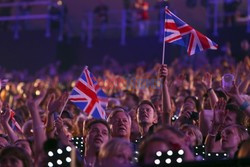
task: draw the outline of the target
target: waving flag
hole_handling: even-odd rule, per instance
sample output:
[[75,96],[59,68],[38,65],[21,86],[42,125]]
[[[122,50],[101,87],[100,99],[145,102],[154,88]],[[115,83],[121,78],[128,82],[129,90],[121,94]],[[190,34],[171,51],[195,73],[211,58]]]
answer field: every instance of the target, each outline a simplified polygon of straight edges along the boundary
[[19,132],[19,133],[23,134],[21,126],[20,126],[14,117],[15,116],[15,112],[11,109],[10,110],[10,118],[12,122],[12,128],[15,129],[16,128]]
[[165,12],[165,20],[164,37],[164,41],[170,43],[177,44],[187,48],[187,52],[189,55],[193,55],[195,53],[208,49],[214,49],[214,50],[218,49],[218,45],[202,34],[201,33],[190,26],[175,15],[166,7]]
[[83,72],[72,91],[72,92],[69,97],[70,102],[71,101],[77,106],[88,116],[90,116],[95,118],[99,118],[106,119],[105,109],[107,105],[107,97],[105,94],[98,85],[93,75],[88,71],[87,67],[85,68],[84,68]]

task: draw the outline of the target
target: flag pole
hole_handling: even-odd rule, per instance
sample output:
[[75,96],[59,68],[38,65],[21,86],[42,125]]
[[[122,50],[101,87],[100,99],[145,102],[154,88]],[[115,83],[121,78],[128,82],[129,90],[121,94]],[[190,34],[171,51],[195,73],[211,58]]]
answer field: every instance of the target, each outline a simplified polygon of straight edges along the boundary
[[67,99],[64,104],[60,112],[59,116],[61,117],[62,114],[66,106],[69,99],[69,95],[67,98]]
[[166,19],[165,15],[165,11],[167,7],[167,5],[164,10],[164,23],[163,27],[164,25],[163,30],[163,45],[162,58],[162,66],[164,64],[165,60],[165,39],[164,41],[165,37],[165,17]]
[[165,42],[163,38],[163,45],[162,58],[162,66],[164,64],[165,54]]

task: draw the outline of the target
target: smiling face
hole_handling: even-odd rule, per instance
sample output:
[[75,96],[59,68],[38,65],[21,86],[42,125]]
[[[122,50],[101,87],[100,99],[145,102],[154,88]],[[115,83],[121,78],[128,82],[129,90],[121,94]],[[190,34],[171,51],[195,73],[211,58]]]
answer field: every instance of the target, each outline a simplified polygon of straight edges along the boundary
[[120,112],[116,113],[112,121],[111,126],[112,136],[115,137],[120,137],[124,138],[124,137],[129,139],[130,138],[131,126],[131,119],[129,119],[129,115],[125,115],[127,114],[123,112]]
[[93,124],[90,128],[89,131],[86,135],[85,139],[86,147],[88,147],[97,151],[99,150],[102,144],[106,143],[109,139],[109,133],[108,129],[104,124],[100,123],[95,123],[97,124]]

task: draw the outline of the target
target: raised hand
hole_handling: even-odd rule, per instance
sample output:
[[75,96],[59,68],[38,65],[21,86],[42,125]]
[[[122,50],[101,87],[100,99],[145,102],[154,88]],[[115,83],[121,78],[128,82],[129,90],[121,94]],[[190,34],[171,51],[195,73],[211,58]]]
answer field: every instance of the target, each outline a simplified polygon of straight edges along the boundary
[[55,119],[55,125],[57,132],[59,132],[63,130],[63,122],[62,118],[58,117],[56,121]]
[[202,81],[203,84],[207,89],[212,88],[212,75],[208,72],[203,76]]
[[8,105],[7,104],[5,111],[6,112],[1,113],[0,116],[0,120],[2,124],[7,123],[9,122],[11,115],[10,109]]
[[239,86],[236,85],[234,81],[232,87],[230,90],[231,91],[225,91],[228,96],[234,98],[235,98],[235,97],[240,95],[239,90]]
[[225,109],[226,107],[226,101],[222,98],[221,97],[215,105],[214,109],[213,124],[214,125],[219,126],[217,125],[222,125],[224,123],[225,119],[227,113]]
[[160,69],[160,77],[163,78],[164,81],[167,77],[168,75],[168,69],[166,64],[163,64]]
[[63,95],[59,97],[59,98],[55,100],[55,94],[51,94],[49,98],[49,100],[47,108],[49,112],[49,114],[53,114],[53,113],[57,112],[59,113],[62,109],[68,97],[68,93],[63,93]]
[[46,94],[47,90],[46,89],[42,89],[44,90],[40,91],[40,94],[34,98],[33,98],[30,96],[28,97],[27,102],[27,107],[32,111],[36,110],[39,106],[43,100]]

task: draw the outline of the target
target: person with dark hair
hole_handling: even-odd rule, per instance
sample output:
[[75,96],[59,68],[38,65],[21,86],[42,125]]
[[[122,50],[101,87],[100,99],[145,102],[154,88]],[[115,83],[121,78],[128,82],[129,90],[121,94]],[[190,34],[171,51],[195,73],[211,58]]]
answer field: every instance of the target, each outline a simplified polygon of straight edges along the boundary
[[141,101],[137,108],[137,121],[139,125],[139,131],[140,129],[141,136],[145,137],[148,133],[151,126],[157,123],[157,115],[156,110],[154,106],[151,102],[147,100],[142,100],[144,101]]
[[24,151],[22,149],[15,147],[7,147],[3,149],[0,154],[0,166],[2,167],[6,167],[10,166],[15,167],[33,167],[31,157]]
[[110,129],[108,123],[104,120],[100,120],[94,119],[90,121],[85,125],[84,134],[84,141],[85,145],[84,160],[84,166],[89,167],[90,167],[94,166],[97,162],[97,156],[101,146],[107,142],[109,142],[108,141],[110,137]]
[[188,96],[184,99],[184,103],[182,107],[181,112],[179,119],[174,122],[174,126],[178,128],[182,125],[185,124],[189,124],[198,125],[199,115],[199,114],[201,110],[201,106],[199,101],[197,97],[193,96]]
[[124,92],[125,95],[122,101],[122,106],[129,111],[130,110],[134,107],[136,107],[139,103],[140,99],[139,98],[136,94],[126,90]]

